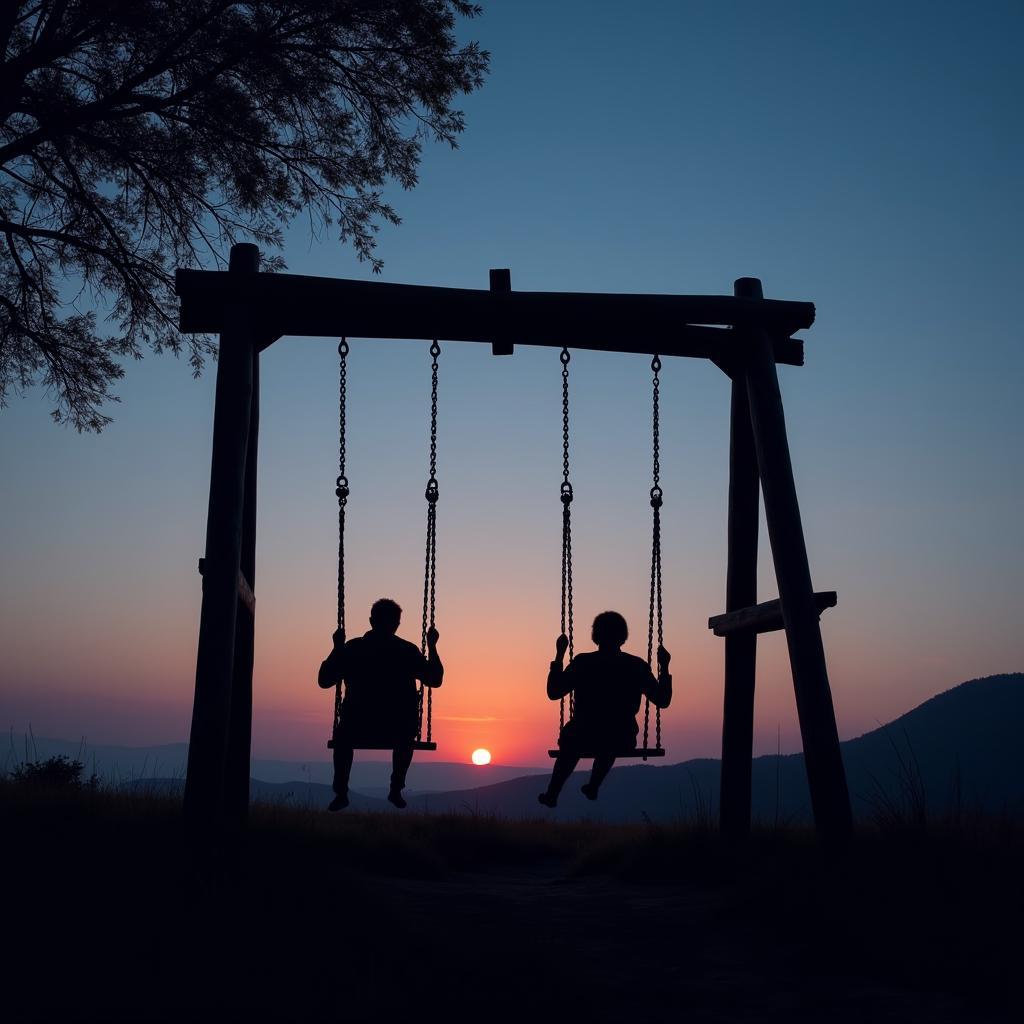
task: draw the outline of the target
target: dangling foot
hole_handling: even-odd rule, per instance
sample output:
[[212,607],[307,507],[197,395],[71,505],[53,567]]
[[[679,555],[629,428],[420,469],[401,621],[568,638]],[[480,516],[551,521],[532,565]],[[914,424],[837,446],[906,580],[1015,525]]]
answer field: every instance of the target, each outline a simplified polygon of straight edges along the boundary
[[537,798],[540,803],[549,808],[555,808],[557,805],[557,796],[551,794],[547,792],[540,793]]
[[581,791],[586,798],[591,801],[596,801],[598,798],[598,787],[591,783],[586,783],[581,786]]
[[388,794],[387,800],[395,806],[396,808],[403,809],[407,807],[407,802],[402,795],[401,790],[391,789]]
[[335,812],[339,811],[349,806],[349,799],[347,793],[336,795],[329,805],[328,807],[328,811]]

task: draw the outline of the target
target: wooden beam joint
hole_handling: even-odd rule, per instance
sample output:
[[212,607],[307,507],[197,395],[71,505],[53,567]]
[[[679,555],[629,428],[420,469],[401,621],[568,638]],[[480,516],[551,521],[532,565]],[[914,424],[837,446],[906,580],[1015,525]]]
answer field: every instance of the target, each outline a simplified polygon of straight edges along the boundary
[[507,317],[501,315],[501,296],[507,296],[511,294],[511,278],[509,269],[490,269],[489,274],[489,283],[491,292],[499,303],[499,312],[495,317],[496,335],[492,343],[492,354],[496,356],[512,355],[514,351],[514,342],[508,337],[505,327]]
[[[255,616],[255,609],[256,599],[253,591],[243,572],[239,569],[237,585],[239,601],[248,611],[251,615]],[[207,559],[201,557],[198,562],[198,571],[201,576],[205,576]]]

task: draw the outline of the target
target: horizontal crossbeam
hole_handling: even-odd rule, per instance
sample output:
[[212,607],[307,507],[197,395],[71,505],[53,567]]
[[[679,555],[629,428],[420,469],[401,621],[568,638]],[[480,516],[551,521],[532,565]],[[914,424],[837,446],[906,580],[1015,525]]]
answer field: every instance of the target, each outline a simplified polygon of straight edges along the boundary
[[278,274],[177,270],[176,291],[181,299],[180,328],[185,333],[219,333],[224,326],[226,306],[239,303],[248,308],[264,339],[285,335],[443,340],[587,349],[708,358],[727,357],[736,350],[738,339],[732,327],[759,326],[772,335],[776,362],[803,365],[803,342],[789,336],[814,323],[813,303],[715,296],[497,291],[434,287]]
[[[750,631],[761,633],[779,630],[784,627],[781,601],[777,599],[708,618],[708,628],[712,629],[715,635],[723,637],[737,633]],[[837,605],[837,591],[827,591],[814,593],[814,600],[819,616],[824,610]]]

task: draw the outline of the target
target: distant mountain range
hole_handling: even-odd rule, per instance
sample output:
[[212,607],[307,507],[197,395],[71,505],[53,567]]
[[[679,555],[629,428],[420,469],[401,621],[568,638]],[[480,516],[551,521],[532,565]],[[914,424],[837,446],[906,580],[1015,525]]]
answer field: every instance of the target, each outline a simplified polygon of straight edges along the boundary
[[[0,775],[7,767],[24,760],[42,759],[61,754],[83,760],[87,774],[94,772],[106,782],[117,784],[159,779],[170,781],[184,779],[188,746],[184,743],[137,747],[87,744],[81,741],[10,734],[7,745],[0,745]],[[414,771],[416,788],[418,792],[437,792],[490,784],[541,772],[543,768],[491,764],[486,766],[417,760]],[[251,769],[254,780],[270,784],[286,783],[293,788],[319,784],[330,786],[334,768],[329,760],[303,762],[254,758]],[[353,766],[351,783],[354,789],[369,795],[383,797],[387,792],[391,768],[390,760],[369,761],[359,758]]]
[[[964,809],[1024,816],[1024,674],[1013,673],[969,681],[931,699],[891,723],[841,744],[855,815],[866,819],[887,808],[923,803],[929,812],[941,814],[958,802]],[[516,817],[545,815],[564,820],[583,818],[612,821],[665,821],[717,815],[720,764],[715,759],[699,759],[668,766],[623,761],[613,770],[597,803],[586,801],[578,790],[586,775],[580,771],[567,786],[558,810],[548,811],[535,800],[545,783],[540,769],[421,762],[415,769],[415,789],[407,791],[412,809],[433,812],[471,812]],[[754,818],[761,821],[805,821],[810,819],[810,805],[802,754],[757,757],[753,763],[752,798]],[[324,806],[330,799],[330,764],[254,761],[252,797]],[[85,752],[100,765],[116,765],[122,781],[166,790],[180,788],[184,772],[185,745],[155,748],[99,748]],[[352,781],[354,809],[394,810],[383,799],[390,765],[382,762],[357,762]],[[57,740],[36,740],[37,756],[75,752],[79,745]]]

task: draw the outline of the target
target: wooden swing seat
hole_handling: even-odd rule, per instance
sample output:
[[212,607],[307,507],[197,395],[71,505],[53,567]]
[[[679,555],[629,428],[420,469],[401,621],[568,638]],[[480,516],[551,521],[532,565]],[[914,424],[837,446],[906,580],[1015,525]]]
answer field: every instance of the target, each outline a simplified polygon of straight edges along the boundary
[[[625,758],[653,758],[664,757],[666,753],[665,748],[634,747],[615,753],[616,759]],[[585,749],[578,756],[582,759],[592,759],[596,756],[601,756]],[[556,758],[565,751],[558,749],[550,749],[547,754],[552,758]]]
[[[421,741],[418,740],[413,742],[412,747],[413,751],[437,751],[437,746],[436,742]],[[353,745],[353,750],[393,750],[395,745],[364,744],[358,743]],[[333,749],[335,745],[334,740],[330,739],[327,744],[328,749]]]

